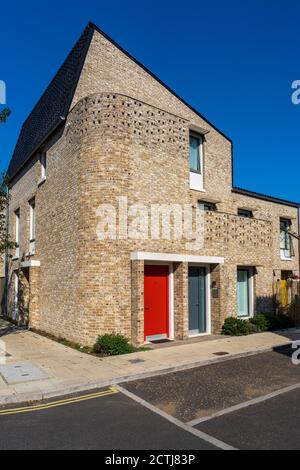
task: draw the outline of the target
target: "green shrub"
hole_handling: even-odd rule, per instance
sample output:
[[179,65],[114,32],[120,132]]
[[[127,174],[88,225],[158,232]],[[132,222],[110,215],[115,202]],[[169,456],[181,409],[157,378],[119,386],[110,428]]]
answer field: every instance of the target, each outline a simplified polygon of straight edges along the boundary
[[121,355],[131,353],[135,351],[134,347],[130,344],[128,339],[124,336],[120,334],[112,333],[114,334],[106,334],[102,336],[99,336],[93,349],[93,353],[111,356]]
[[271,331],[285,329],[287,329],[295,327],[295,324],[292,318],[291,318],[287,315],[280,313],[266,313],[262,314],[266,319],[268,323],[268,329]]
[[258,326],[253,323],[252,322],[247,320],[246,323],[248,324],[248,328],[249,332],[248,334],[251,334],[260,333],[261,331]]
[[287,329],[295,327],[295,321],[287,315],[282,313],[259,313],[249,320],[243,320],[235,317],[231,317],[226,319],[222,330],[222,334],[230,336],[238,336],[247,335],[260,332]]
[[270,323],[266,315],[262,314],[257,314],[252,318],[250,319],[250,323],[255,326],[258,332],[261,332],[268,331],[270,327]]
[[239,336],[248,335],[253,332],[253,326],[255,329],[255,325],[251,326],[249,322],[235,317],[231,317],[226,319],[223,327],[222,332],[223,335],[234,336]]

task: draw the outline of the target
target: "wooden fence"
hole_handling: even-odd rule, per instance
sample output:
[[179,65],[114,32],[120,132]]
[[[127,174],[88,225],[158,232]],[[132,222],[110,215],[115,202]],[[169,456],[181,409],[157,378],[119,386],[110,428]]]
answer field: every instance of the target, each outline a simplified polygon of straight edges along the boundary
[[276,306],[277,311],[286,313],[295,320],[296,326],[300,327],[300,280],[294,280],[290,279],[288,280],[276,281],[274,284],[274,295]]

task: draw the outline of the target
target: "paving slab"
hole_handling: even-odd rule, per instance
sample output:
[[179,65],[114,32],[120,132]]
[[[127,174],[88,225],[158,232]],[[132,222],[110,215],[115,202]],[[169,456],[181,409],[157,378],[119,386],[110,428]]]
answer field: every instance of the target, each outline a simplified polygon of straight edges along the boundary
[[19,363],[12,364],[0,365],[0,374],[4,380],[8,384],[15,384],[25,382],[29,382],[43,380],[48,378],[48,376],[45,372],[35,365],[31,363],[27,362],[17,362]]

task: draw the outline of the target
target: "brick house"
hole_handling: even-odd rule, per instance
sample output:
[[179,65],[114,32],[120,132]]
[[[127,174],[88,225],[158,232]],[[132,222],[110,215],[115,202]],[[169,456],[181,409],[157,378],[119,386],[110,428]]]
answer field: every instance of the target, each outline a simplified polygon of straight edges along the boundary
[[[260,311],[273,310],[273,281],[299,273],[299,246],[286,233],[286,228],[298,232],[298,204],[233,187],[232,142],[220,131],[95,26],[90,23],[24,124],[8,172],[10,186],[9,229],[16,242],[16,249],[8,259],[7,315],[36,329],[84,344],[93,344],[97,336],[106,332],[118,331],[129,337],[135,345],[166,338],[181,340],[192,336],[219,333],[227,316],[249,317]],[[129,204],[190,206],[204,211],[204,238],[202,246],[197,249],[189,247],[184,239],[145,236],[139,238],[120,236],[110,239],[99,236],[99,208],[105,204],[113,205],[123,203],[118,214],[118,224]]]

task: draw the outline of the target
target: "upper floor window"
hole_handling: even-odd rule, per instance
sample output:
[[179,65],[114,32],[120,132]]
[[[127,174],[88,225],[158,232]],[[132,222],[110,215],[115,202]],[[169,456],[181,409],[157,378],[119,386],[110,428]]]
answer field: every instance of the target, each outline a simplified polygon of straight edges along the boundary
[[253,212],[250,210],[242,209],[238,209],[238,216],[245,218],[253,218]]
[[201,173],[202,171],[202,137],[199,135],[194,134],[190,134],[190,171]]
[[280,219],[280,244],[281,258],[284,259],[291,259],[292,255],[292,242],[291,237],[289,233],[292,224],[290,219]]
[[43,152],[40,157],[41,169],[41,180],[47,179],[46,178],[47,164],[47,156],[46,152]]
[[36,208],[35,199],[33,199],[29,202],[30,210],[30,253],[32,256],[35,252],[35,244],[36,224]]
[[19,249],[20,237],[20,209],[17,209],[15,212],[15,257],[18,258],[19,258],[19,253],[20,247]]
[[19,276],[17,272],[14,272],[14,296],[13,315],[13,320],[18,320],[19,314]]
[[203,168],[203,137],[199,134],[192,132],[190,133],[189,148],[189,155],[190,177],[190,189],[197,191],[204,192],[203,183],[204,183]]
[[199,207],[206,212],[213,212],[217,211],[217,207],[215,203],[202,201],[199,201]]

